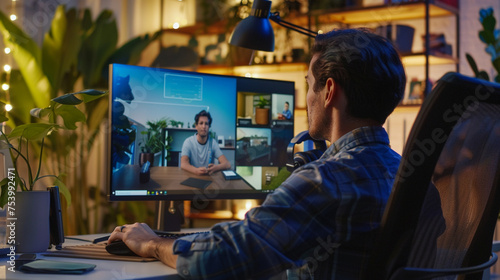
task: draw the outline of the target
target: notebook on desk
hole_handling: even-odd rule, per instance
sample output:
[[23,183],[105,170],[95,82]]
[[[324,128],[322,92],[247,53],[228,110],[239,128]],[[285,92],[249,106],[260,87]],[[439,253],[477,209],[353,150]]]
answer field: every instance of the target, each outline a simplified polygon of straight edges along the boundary
[[183,185],[184,185],[197,188],[202,190],[212,183],[212,181],[194,178],[191,177],[180,183]]

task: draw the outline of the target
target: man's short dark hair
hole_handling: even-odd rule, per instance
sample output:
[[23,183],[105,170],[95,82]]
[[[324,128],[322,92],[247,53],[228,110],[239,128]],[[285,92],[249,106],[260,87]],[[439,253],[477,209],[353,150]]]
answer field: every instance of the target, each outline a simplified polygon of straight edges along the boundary
[[196,113],[194,120],[195,118],[195,124],[198,124],[199,118],[202,117],[207,117],[208,119],[209,126],[211,126],[212,120],[211,114],[205,110],[200,111],[197,115]]
[[344,30],[335,30],[317,36],[310,55],[319,55],[311,70],[315,80],[314,92],[318,91],[325,86],[327,79],[331,77],[343,89],[347,99],[347,110],[352,117],[373,119],[382,124],[403,98],[406,84],[406,75],[399,55],[393,46],[388,40],[365,29],[348,29]]
[[289,106],[290,105],[288,101],[285,101],[285,105],[286,104]]

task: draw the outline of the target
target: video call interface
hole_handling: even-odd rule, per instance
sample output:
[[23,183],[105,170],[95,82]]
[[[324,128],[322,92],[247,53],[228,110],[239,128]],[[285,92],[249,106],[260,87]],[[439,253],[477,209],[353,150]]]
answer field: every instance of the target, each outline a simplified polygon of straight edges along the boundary
[[[110,190],[110,200],[167,199],[171,196],[183,199],[210,189],[216,196],[242,198],[247,195],[272,192],[290,173],[285,169],[288,158],[286,149],[294,134],[294,82],[227,76],[147,67],[113,64],[110,68],[110,119],[112,130],[109,146]],[[208,137],[215,140],[218,147],[231,164],[232,176],[223,177],[222,182],[214,176],[185,175],[180,168],[182,145],[187,138],[196,134],[194,116],[203,110],[209,112],[213,119]]]

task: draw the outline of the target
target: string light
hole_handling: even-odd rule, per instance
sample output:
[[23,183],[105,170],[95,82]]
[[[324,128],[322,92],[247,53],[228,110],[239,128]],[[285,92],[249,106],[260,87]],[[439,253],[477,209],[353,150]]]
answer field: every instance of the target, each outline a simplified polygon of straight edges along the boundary
[[[1,85],[1,87],[5,92],[6,103],[4,108],[6,112],[12,111],[13,107],[10,103],[10,95],[9,91],[10,87],[10,75],[12,68],[11,64],[10,66],[11,57],[8,57],[8,59],[9,63],[5,64],[2,69],[6,72],[6,78],[5,82]],[[13,21],[17,20],[17,15],[15,14],[16,8],[16,0],[12,0],[11,10],[12,12],[10,16],[10,20]],[[4,53],[7,55],[11,54],[12,50],[8,47],[4,47]]]

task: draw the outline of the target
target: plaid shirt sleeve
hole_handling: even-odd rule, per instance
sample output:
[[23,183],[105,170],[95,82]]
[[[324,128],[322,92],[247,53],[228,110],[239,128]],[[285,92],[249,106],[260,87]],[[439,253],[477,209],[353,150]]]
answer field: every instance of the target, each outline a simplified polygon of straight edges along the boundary
[[379,127],[365,127],[348,133],[332,145],[319,160],[308,164],[295,171],[275,192],[269,195],[262,206],[250,210],[243,221],[217,224],[207,233],[183,237],[174,243],[174,253],[179,255],[177,269],[180,275],[187,279],[262,279],[291,268],[303,271],[320,279],[328,279],[335,275],[346,276],[340,279],[356,278],[360,270],[359,265],[370,250],[370,237],[378,227],[388,198],[400,158],[388,145],[388,138],[384,129]]

